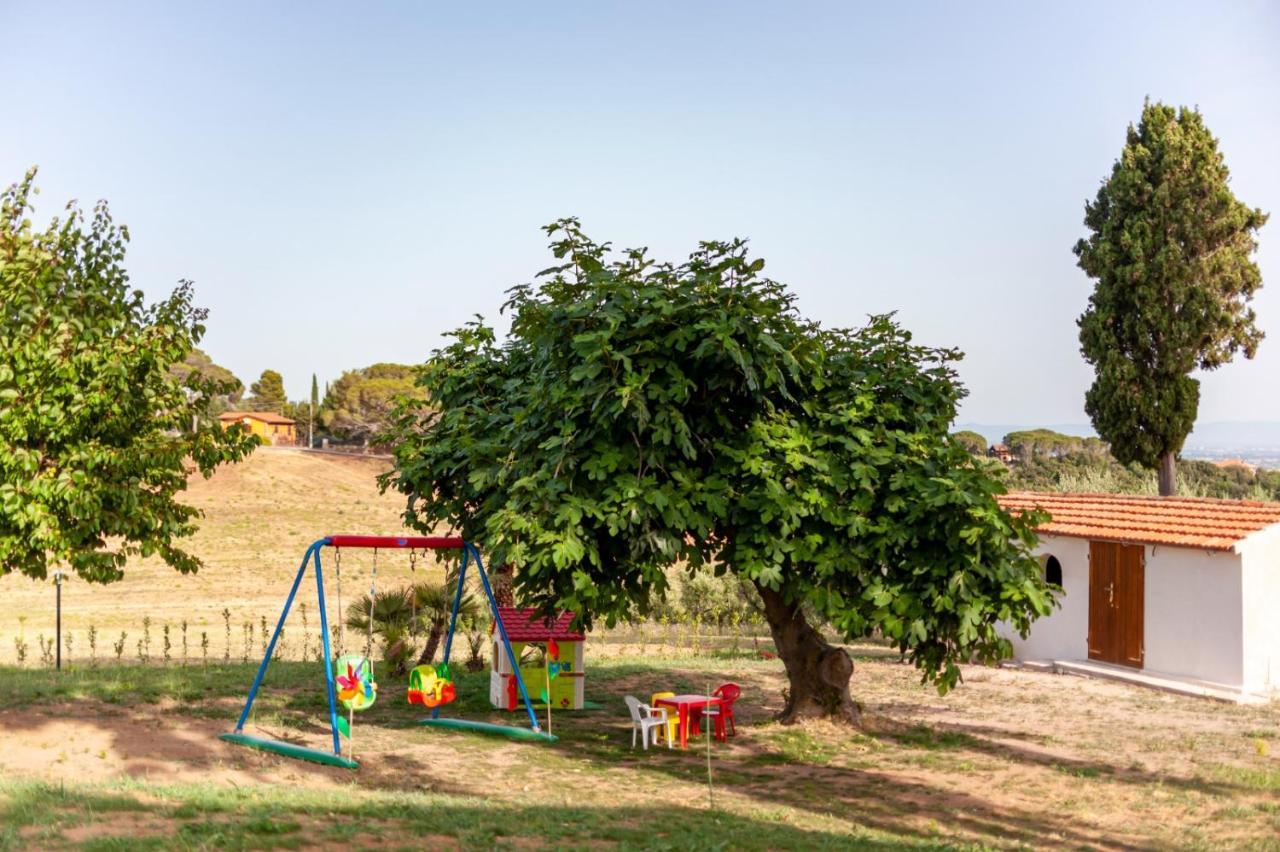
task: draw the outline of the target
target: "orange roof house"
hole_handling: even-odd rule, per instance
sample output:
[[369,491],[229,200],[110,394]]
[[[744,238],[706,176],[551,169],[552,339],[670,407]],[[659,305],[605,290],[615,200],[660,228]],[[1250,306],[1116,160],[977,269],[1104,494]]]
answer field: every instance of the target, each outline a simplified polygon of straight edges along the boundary
[[1053,662],[1060,669],[1080,664],[1097,669],[1133,672],[1200,686],[1188,691],[1244,700],[1280,691],[1280,503],[1110,494],[1014,492],[999,497],[1002,507],[1014,513],[1037,509],[1049,515],[1039,526],[1040,543],[1037,550],[1048,581],[1060,587],[1058,609],[1033,624],[1028,638],[1012,637],[1018,658]]
[[271,444],[292,444],[296,443],[295,421],[278,413],[251,411],[227,411],[217,416],[219,420],[224,426],[239,425]]

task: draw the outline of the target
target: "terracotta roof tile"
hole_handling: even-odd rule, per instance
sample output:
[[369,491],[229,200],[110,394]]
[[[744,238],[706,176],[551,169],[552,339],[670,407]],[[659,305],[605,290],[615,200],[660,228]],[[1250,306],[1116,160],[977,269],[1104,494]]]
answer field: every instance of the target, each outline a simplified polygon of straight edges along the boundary
[[509,640],[513,642],[540,642],[552,639],[559,641],[583,641],[585,637],[582,633],[571,630],[570,625],[574,617],[574,613],[565,611],[551,624],[537,617],[536,610],[512,607],[499,607],[498,611],[501,618]]
[[228,411],[217,415],[220,421],[238,421],[248,418],[256,419],[269,424],[294,424],[295,420],[285,417],[279,413],[271,412],[243,411]]
[[1238,542],[1253,533],[1280,522],[1280,503],[1248,501],[1084,493],[1012,492],[998,498],[1005,509],[1015,512],[1038,508],[1050,513],[1051,519],[1038,528],[1041,533],[1091,539],[1178,546],[1230,552]]

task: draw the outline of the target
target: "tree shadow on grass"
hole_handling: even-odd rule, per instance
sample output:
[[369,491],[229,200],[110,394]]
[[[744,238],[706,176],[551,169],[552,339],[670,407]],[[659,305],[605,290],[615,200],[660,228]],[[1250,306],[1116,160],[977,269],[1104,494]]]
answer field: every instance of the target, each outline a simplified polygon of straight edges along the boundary
[[[66,840],[68,830],[104,849],[118,843],[133,848],[171,848],[175,842],[216,848],[307,844],[359,840],[362,844],[427,846],[450,840],[470,849],[514,844],[536,848],[612,844],[632,848],[837,849],[858,848],[891,850],[922,847],[870,832],[810,829],[709,810],[666,804],[626,807],[606,807],[466,804],[446,797],[353,800],[339,791],[295,797],[287,792],[265,798],[259,790],[205,790],[173,787],[142,797],[131,791],[67,790],[53,785],[27,782],[0,786],[0,839],[17,848],[21,842]],[[124,815],[125,819],[104,819],[108,815]]]
[[[803,729],[754,726],[772,714],[754,700],[769,679],[763,674],[735,679],[747,688],[736,709],[740,735],[727,746],[713,744],[714,773],[724,791],[768,805],[785,806],[820,814],[837,814],[853,823],[899,836],[926,840],[935,838],[939,824],[962,836],[1030,842],[1051,838],[1053,842],[1086,845],[1143,845],[1142,836],[1114,837],[1051,808],[1017,804],[1018,795],[1001,799],[985,789],[980,770],[962,766],[969,755],[993,759],[1009,767],[1020,767],[1151,790],[1172,788],[1226,799],[1256,792],[1243,785],[1148,771],[1139,768],[1055,754],[1047,748],[1050,738],[1037,733],[977,724],[950,723],[933,727],[880,714],[878,705],[869,710],[870,725],[853,735],[868,745],[863,755],[841,754],[841,746],[818,747],[796,759],[777,740]],[[626,768],[654,778],[667,778],[693,784],[706,784],[706,758],[699,741],[697,751],[630,750],[630,726],[617,694],[607,699],[619,709],[589,730],[566,723],[561,728],[562,741],[553,747],[565,755],[592,760],[600,767]],[[647,701],[654,671],[630,668],[601,680],[612,687],[628,689]],[[704,691],[706,674],[676,670],[664,671],[664,686],[677,691]],[[956,756],[956,766],[935,774],[926,767],[945,754]],[[915,709],[903,704],[890,712]]]

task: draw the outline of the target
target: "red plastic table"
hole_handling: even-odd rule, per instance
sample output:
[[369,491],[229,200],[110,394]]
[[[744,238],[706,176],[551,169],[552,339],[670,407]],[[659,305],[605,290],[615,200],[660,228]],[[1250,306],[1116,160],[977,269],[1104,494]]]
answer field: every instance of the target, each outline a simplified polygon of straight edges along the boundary
[[679,722],[680,744],[681,748],[687,748],[687,744],[690,716],[690,711],[712,706],[719,706],[723,700],[719,697],[713,695],[693,694],[683,694],[659,699],[654,704],[677,710]]

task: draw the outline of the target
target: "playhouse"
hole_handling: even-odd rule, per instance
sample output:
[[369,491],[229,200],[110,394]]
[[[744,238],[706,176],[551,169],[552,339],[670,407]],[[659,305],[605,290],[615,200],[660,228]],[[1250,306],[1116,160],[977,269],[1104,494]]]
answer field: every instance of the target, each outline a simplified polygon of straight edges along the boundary
[[[510,655],[503,643],[494,636],[490,681],[490,701],[495,708],[515,711],[521,707],[513,660],[518,661],[519,674],[528,688],[531,697],[539,698],[544,690],[549,691],[551,707],[555,710],[584,709],[583,633],[569,629],[575,614],[563,611],[553,622],[540,618],[535,610],[513,607],[499,607],[498,611],[509,641]],[[547,663],[553,668],[548,674]]]

